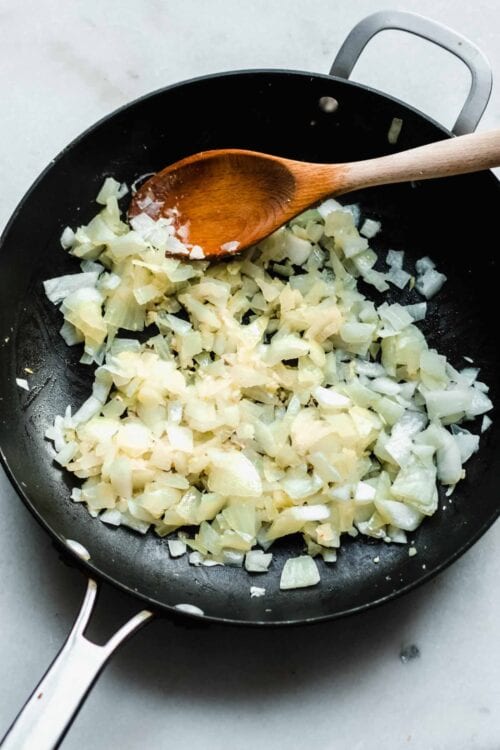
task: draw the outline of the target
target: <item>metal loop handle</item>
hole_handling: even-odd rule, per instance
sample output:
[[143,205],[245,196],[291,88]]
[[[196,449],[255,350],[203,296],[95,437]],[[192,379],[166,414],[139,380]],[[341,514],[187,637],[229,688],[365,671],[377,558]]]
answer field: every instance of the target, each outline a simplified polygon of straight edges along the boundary
[[126,623],[101,647],[85,638],[84,633],[93,609],[97,592],[97,583],[90,578],[85,597],[74,625],[63,647],[45,675],[23,708],[1,743],[1,750],[52,750],[58,747],[93,684],[107,661],[116,648],[147,622],[154,615],[148,610],[141,611]]
[[381,11],[368,16],[355,26],[344,41],[330,69],[330,75],[348,79],[360,55],[369,41],[378,33],[385,30],[400,30],[416,35],[438,45],[458,57],[468,68],[471,74],[471,86],[466,100],[452,129],[455,135],[467,134],[475,130],[488,103],[492,87],[492,74],[489,62],[481,50],[466,38],[443,25],[417,14],[400,11]]

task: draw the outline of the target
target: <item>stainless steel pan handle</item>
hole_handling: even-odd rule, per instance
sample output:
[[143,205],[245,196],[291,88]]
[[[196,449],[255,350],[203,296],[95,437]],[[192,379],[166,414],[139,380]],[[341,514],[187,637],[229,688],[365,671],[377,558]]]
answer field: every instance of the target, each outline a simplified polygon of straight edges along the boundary
[[341,78],[348,79],[360,55],[369,41],[378,33],[385,30],[401,30],[418,36],[434,43],[458,57],[468,68],[471,74],[471,86],[466,100],[452,130],[455,135],[467,134],[475,130],[488,103],[492,87],[492,73],[489,63],[482,51],[466,38],[443,25],[416,14],[400,11],[381,11],[368,16],[355,26],[344,41],[330,69],[330,75]]
[[89,578],[86,594],[80,611],[73,627],[63,647],[45,675],[21,711],[1,743],[2,750],[52,750],[58,747],[88,693],[111,654],[129,637],[147,622],[153,615],[150,611],[144,610],[138,613],[117,631],[104,646],[98,646],[85,638],[84,632],[91,616],[97,592],[97,583]]

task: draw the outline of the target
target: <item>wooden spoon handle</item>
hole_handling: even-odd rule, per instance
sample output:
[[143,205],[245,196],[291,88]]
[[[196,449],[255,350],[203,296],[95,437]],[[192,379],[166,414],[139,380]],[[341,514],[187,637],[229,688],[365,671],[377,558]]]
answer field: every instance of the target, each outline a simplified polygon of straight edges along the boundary
[[471,134],[448,139],[413,149],[378,158],[346,164],[335,176],[335,193],[339,194],[357,189],[378,185],[451,176],[500,166],[500,129],[488,132]]

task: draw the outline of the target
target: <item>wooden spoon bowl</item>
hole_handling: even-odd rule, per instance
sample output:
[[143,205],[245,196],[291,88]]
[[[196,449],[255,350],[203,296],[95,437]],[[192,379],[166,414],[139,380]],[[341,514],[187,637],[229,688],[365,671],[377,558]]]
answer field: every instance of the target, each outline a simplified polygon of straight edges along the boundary
[[155,219],[170,215],[178,229],[187,223],[187,242],[201,247],[206,257],[222,255],[228,252],[224,247],[236,242],[233,252],[237,252],[266,236],[301,210],[296,204],[296,179],[286,162],[265,154],[240,150],[213,150],[191,156],[166,168],[146,182],[133,196],[128,215],[132,217],[143,211]]

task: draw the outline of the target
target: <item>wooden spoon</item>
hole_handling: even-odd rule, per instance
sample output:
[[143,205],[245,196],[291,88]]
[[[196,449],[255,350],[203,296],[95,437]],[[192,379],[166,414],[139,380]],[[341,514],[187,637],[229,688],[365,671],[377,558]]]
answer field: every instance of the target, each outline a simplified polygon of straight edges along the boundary
[[236,253],[261,240],[302,211],[327,197],[377,185],[449,176],[500,166],[500,130],[456,137],[421,147],[378,158],[343,164],[319,164],[296,161],[257,152],[236,149],[214,150],[199,153],[179,161],[153,176],[140,188],[132,199],[129,211],[130,218],[144,211],[155,219],[170,215],[182,241],[198,247],[191,257],[219,257]]

